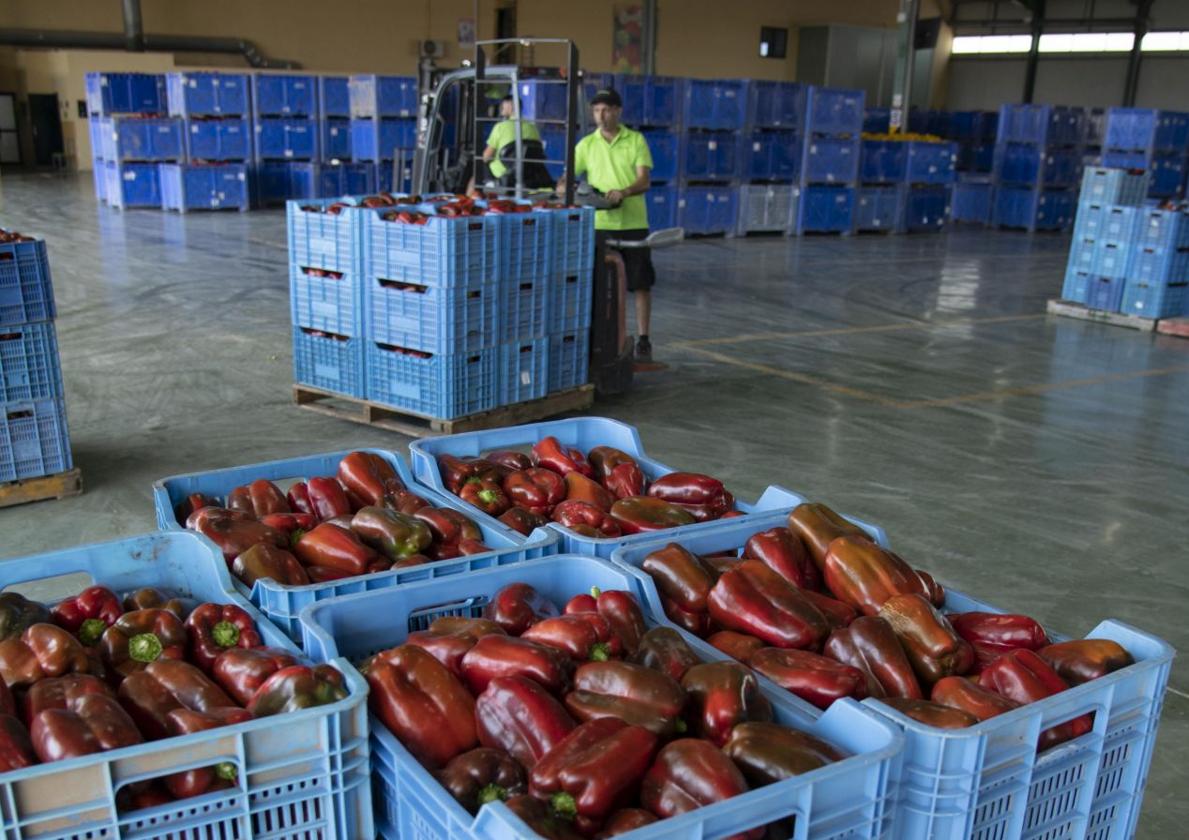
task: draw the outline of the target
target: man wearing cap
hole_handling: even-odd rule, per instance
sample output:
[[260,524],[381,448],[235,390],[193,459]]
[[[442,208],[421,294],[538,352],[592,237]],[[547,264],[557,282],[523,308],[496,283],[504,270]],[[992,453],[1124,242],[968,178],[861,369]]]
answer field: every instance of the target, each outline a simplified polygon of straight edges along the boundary
[[[576,144],[574,155],[575,177],[585,174],[589,183],[615,205],[610,209],[596,211],[596,245],[602,250],[607,239],[640,240],[648,236],[647,206],[644,196],[650,185],[650,173],[653,163],[646,141],[640,133],[621,124],[622,100],[614,89],[599,90],[590,102],[597,129]],[[651,346],[649,336],[651,301],[651,288],[655,282],[655,273],[648,248],[631,248],[621,251],[625,266],[628,289],[634,293],[638,336],[634,355],[638,361],[651,361]]]

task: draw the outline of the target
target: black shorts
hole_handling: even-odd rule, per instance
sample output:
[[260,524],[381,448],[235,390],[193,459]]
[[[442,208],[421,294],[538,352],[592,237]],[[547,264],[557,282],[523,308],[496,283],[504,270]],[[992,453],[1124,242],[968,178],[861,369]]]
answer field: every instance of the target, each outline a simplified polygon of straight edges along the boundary
[[[656,282],[655,272],[651,259],[651,252],[649,248],[626,248],[620,250],[625,266],[627,288],[631,291],[642,291],[650,289]],[[629,230],[596,230],[596,270],[602,267],[607,240],[639,241],[648,237],[649,229],[633,229]]]

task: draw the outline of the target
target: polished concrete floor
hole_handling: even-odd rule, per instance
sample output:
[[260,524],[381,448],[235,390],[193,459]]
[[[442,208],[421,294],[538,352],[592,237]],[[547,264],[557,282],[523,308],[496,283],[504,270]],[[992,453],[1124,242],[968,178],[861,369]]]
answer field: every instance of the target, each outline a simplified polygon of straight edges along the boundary
[[[1044,316],[1044,303],[1059,292],[1068,242],[1062,237],[961,229],[940,236],[702,240],[659,253],[653,341],[668,370],[641,376],[631,395],[599,403],[596,411],[638,425],[649,453],[666,463],[719,475],[745,499],[774,482],[885,525],[897,550],[950,585],[1035,616],[1067,634],[1085,634],[1106,616],[1128,621],[1189,651],[1189,341]],[[170,214],[96,207],[89,178],[4,177],[0,199],[0,225],[46,236],[50,247],[74,453],[87,489],[83,497],[0,511],[0,556],[14,556],[153,529],[150,483],[165,475],[353,446],[406,447],[405,438],[301,411],[292,405],[285,230],[282,212]],[[1139,832],[1143,838],[1184,837],[1189,820],[1189,666],[1174,671]]]

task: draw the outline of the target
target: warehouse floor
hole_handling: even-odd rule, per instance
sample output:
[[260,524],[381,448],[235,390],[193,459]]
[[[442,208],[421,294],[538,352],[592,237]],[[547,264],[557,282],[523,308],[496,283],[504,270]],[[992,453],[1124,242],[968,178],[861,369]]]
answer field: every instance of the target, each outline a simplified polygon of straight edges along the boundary
[[[898,552],[954,587],[1032,615],[1068,634],[1086,634],[1105,616],[1129,621],[1189,651],[1189,570],[1185,563],[1189,491],[1189,344],[1186,340],[1044,316],[1044,302],[1060,290],[1068,239],[961,228],[943,235],[703,240],[659,253],[653,344],[668,370],[641,376],[631,395],[597,404],[596,411],[638,425],[649,454],[671,465],[717,474],[742,498],[754,498],[771,482],[885,525]],[[87,491],[82,497],[0,511],[0,556],[9,557],[153,529],[150,483],[166,475],[354,446],[404,448],[408,440],[292,407],[285,222],[282,212],[178,214],[97,208],[87,176],[5,176],[0,194],[0,225],[47,237],[59,312],[58,332],[74,451]],[[1174,668],[1139,836],[1181,837],[1189,820],[1189,667]]]

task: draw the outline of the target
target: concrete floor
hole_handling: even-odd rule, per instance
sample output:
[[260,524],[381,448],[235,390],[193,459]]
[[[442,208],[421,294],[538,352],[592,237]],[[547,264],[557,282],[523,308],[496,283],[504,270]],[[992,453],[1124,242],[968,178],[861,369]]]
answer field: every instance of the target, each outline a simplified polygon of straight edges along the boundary
[[[1059,292],[1068,243],[1066,237],[961,229],[940,236],[701,240],[656,255],[660,277],[652,339],[668,370],[643,376],[631,395],[599,403],[596,411],[638,425],[650,454],[672,465],[719,474],[740,497],[753,497],[775,482],[885,525],[897,550],[950,585],[1033,616],[1070,635],[1084,634],[1105,616],[1129,621],[1189,651],[1186,509],[1189,501],[1189,341],[1044,316],[1044,302]],[[75,461],[83,470],[86,493],[78,498],[0,511],[0,556],[7,557],[152,530],[151,481],[160,476],[353,446],[404,448],[408,440],[292,407],[285,227],[282,212],[176,214],[96,208],[89,177],[5,176],[0,201],[0,224],[47,237],[60,316],[58,327]],[[1189,822],[1189,667],[1175,666],[1140,827],[1140,837],[1182,837]]]

